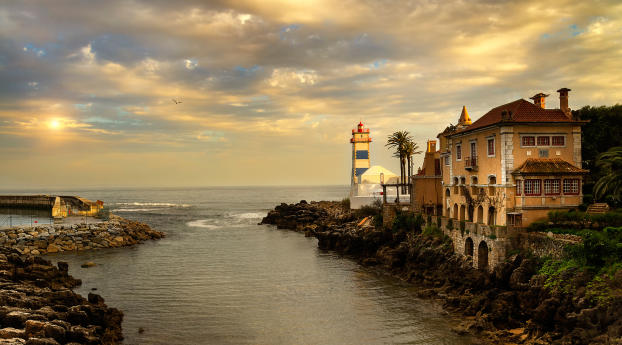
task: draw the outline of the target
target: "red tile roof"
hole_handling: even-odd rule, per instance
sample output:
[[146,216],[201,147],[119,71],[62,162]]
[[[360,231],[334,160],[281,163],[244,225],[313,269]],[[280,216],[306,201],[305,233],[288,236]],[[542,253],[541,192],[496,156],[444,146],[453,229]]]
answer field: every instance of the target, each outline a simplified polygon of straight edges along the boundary
[[578,168],[570,163],[558,158],[554,158],[550,159],[546,158],[528,158],[525,162],[514,171],[513,174],[535,175],[550,174],[570,174],[572,175],[589,173],[588,171],[583,169]]
[[511,119],[505,120],[510,123],[533,122],[553,122],[557,123],[566,122],[581,122],[569,118],[561,109],[544,109],[530,102],[523,99],[518,100],[493,108],[480,118],[464,129],[458,131],[455,133],[461,133],[488,126],[502,122],[502,112],[505,111],[511,112]]

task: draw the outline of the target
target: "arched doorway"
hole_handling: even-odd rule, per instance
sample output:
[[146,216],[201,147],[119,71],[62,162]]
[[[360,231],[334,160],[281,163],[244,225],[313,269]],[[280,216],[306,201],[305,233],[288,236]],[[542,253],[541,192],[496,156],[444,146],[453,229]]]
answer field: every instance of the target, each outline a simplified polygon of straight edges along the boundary
[[483,207],[480,205],[477,210],[477,222],[482,224],[484,223],[483,214]]
[[451,218],[458,219],[458,205],[456,204],[454,204],[453,217]]
[[491,206],[488,211],[488,225],[495,225],[496,213],[496,212],[495,208]]
[[462,205],[460,207],[460,212],[459,219],[460,221],[464,221],[465,219],[465,207],[466,206]]
[[465,251],[464,253],[466,256],[473,257],[474,248],[474,244],[472,239],[469,236],[465,241]]
[[478,247],[478,269],[487,269],[488,265],[488,255],[489,251],[488,250],[488,246],[485,241],[481,241]]

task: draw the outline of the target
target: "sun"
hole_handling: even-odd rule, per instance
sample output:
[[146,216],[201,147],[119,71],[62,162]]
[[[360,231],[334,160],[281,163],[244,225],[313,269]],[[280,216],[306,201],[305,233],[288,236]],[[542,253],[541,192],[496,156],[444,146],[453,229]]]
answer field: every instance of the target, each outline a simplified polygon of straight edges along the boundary
[[58,130],[62,128],[62,123],[57,119],[52,119],[48,124],[49,128],[54,130]]

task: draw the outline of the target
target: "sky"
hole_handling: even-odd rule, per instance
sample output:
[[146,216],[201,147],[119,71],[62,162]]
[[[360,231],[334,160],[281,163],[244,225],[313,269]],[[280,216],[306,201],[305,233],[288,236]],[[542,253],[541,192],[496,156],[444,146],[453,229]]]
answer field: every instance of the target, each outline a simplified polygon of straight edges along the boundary
[[[408,130],[421,147],[450,123],[456,123],[464,104],[474,121],[491,108],[541,92],[548,93],[547,107],[560,107],[555,89],[570,87],[569,107],[613,105],[622,101],[622,7],[621,1],[391,1],[263,0],[167,1],[163,0],[33,1],[2,1],[0,9],[0,188],[79,187],[146,187],[262,185],[348,185],[351,168],[351,131],[360,120],[372,131],[372,165],[379,164],[399,173],[399,163],[384,146],[387,136],[395,130]],[[421,165],[422,155],[415,157],[415,166]]]

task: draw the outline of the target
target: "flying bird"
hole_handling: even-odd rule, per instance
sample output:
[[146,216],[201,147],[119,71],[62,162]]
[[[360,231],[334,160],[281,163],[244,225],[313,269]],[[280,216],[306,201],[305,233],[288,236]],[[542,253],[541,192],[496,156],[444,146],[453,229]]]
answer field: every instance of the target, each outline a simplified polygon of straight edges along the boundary
[[175,104],[179,104],[183,102],[175,99],[172,99],[172,100]]

